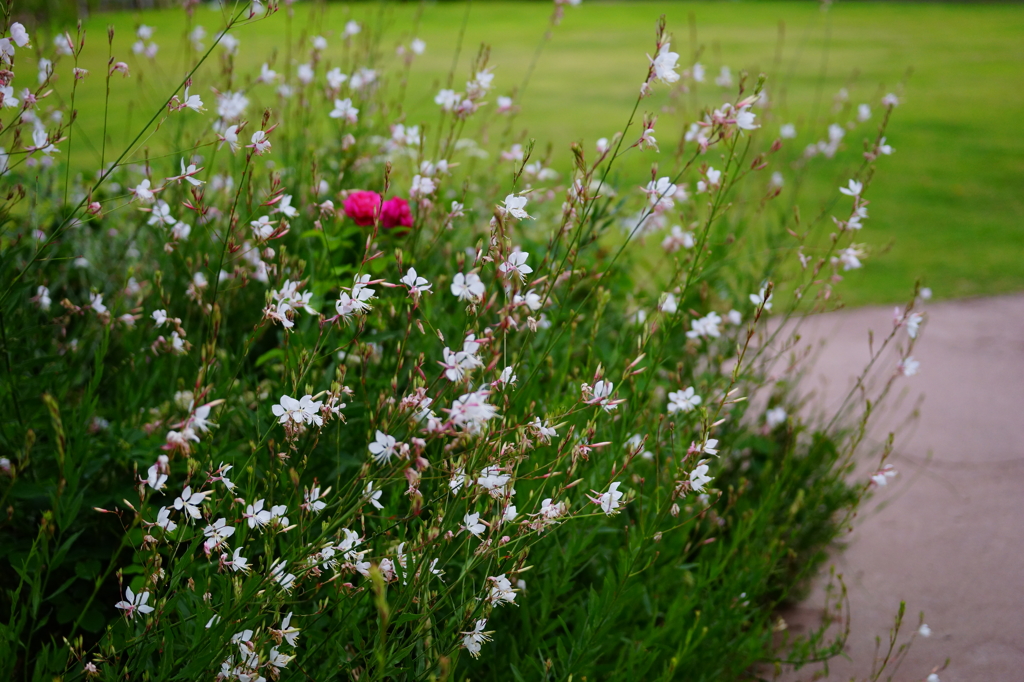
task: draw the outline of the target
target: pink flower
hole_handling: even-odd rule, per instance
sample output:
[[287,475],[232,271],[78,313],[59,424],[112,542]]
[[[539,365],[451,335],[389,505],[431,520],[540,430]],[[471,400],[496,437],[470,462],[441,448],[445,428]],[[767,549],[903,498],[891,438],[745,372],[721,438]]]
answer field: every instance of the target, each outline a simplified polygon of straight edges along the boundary
[[[413,218],[408,203],[405,199],[398,197],[393,197],[382,204],[381,209],[381,225],[385,228],[391,228],[400,227],[407,228],[413,226]],[[346,212],[349,210],[346,202]]]
[[343,206],[345,214],[360,226],[370,226],[374,224],[376,216],[381,208],[381,196],[375,192],[363,190],[353,191],[346,199]]

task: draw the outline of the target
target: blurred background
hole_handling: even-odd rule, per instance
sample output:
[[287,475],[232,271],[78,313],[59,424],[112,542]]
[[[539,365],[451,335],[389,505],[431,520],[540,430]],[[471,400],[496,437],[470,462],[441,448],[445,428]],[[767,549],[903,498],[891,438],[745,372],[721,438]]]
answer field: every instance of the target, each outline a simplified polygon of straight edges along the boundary
[[[940,299],[988,295],[1024,290],[1024,137],[1018,129],[1024,116],[1024,13],[1020,5],[894,3],[738,2],[588,2],[571,8],[545,41],[553,6],[546,2],[296,4],[280,9],[290,20],[278,16],[232,31],[243,45],[259,44],[261,50],[241,50],[239,60],[266,60],[287,79],[294,78],[299,56],[279,53],[287,31],[324,36],[337,47],[345,22],[353,18],[384,30],[381,60],[402,58],[392,50],[418,36],[428,47],[409,73],[406,124],[433,121],[438,110],[432,99],[452,68],[457,33],[465,26],[465,39],[456,81],[462,81],[480,44],[489,45],[497,93],[515,95],[524,144],[535,138],[538,150],[550,149],[550,166],[565,172],[571,166],[570,141],[582,141],[586,150],[623,127],[653,49],[655,20],[664,14],[683,66],[700,60],[708,74],[704,93],[657,95],[644,103],[652,112],[674,110],[695,121],[704,105],[734,98],[741,72],[768,74],[767,92],[775,118],[763,118],[768,134],[776,135],[788,109],[817,112],[807,120],[794,119],[799,149],[827,138],[829,121],[854,121],[859,104],[869,104],[868,132],[881,121],[883,94],[896,92],[901,100],[887,131],[894,154],[879,161],[878,177],[870,187],[871,220],[863,235],[871,250],[864,268],[848,275],[837,287],[847,305],[906,301],[918,279]],[[185,36],[193,25],[203,25],[211,38],[223,22],[223,11],[211,5],[197,5],[191,23],[177,3],[35,0],[15,4],[14,14],[41,36],[72,27],[81,15],[90,42],[105,41],[106,26],[115,26],[114,54],[130,63],[144,58],[129,51],[139,25],[155,26],[152,40],[161,46],[157,69],[133,67],[133,98],[154,105],[197,55]],[[829,184],[842,185],[865,134],[860,130],[844,139],[845,165],[819,160],[821,167],[808,175],[818,197]],[[130,106],[112,112],[113,143],[119,143],[143,123]],[[79,110],[102,106],[102,87],[80,91]],[[102,75],[106,49],[86,49],[87,68]],[[662,149],[673,149],[684,130],[658,129]],[[652,159],[636,156],[622,172],[645,173]],[[715,84],[724,66],[733,77],[728,87]],[[102,117],[82,115],[76,125],[86,127]],[[534,64],[528,88],[519,91]],[[86,137],[99,138],[100,131],[86,130]]]

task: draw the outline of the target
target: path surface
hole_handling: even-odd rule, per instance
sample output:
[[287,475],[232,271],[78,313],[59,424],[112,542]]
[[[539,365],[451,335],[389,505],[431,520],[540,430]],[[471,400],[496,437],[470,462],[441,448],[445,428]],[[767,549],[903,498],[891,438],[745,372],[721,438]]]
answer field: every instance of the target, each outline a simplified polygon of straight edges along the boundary
[[[870,672],[877,634],[885,639],[901,599],[907,601],[907,634],[915,630],[920,610],[933,633],[928,639],[918,637],[895,680],[922,680],[949,656],[951,665],[939,674],[942,682],[1024,681],[1024,295],[924,305],[928,320],[913,356],[922,362],[919,375],[899,379],[913,393],[903,402],[902,415],[908,414],[917,395],[925,393],[916,430],[897,443],[897,453],[892,462],[901,473],[863,507],[845,551],[835,553],[833,563],[846,580],[851,603],[852,629],[847,648],[849,659],[832,662],[830,680],[862,679]],[[809,326],[807,337],[829,339],[811,380],[825,386],[829,401],[846,392],[868,358],[867,329],[874,329],[876,339],[892,330],[892,308],[867,308],[821,316]],[[798,631],[817,619],[823,599],[819,585],[803,604],[785,615],[792,628]],[[889,429],[876,427],[871,436],[877,445]],[[810,668],[786,678],[811,680]],[[899,416],[893,411],[885,414],[890,429]]]

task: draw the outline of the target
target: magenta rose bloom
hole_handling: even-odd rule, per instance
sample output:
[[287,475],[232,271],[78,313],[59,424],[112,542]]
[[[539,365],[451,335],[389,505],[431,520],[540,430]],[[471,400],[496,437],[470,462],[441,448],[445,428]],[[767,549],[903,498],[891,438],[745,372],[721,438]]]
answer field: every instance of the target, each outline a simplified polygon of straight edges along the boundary
[[391,228],[400,227],[407,228],[413,226],[413,218],[408,203],[405,199],[398,197],[394,197],[384,202],[381,208],[381,223],[384,228]]
[[360,226],[373,226],[378,210],[381,206],[381,196],[374,191],[358,190],[350,193],[346,199],[343,206],[345,214]]

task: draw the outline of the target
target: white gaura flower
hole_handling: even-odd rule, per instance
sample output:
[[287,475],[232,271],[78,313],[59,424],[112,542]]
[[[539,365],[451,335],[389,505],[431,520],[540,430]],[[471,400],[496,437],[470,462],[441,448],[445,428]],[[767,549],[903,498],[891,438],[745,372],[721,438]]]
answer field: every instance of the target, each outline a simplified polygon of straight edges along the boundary
[[397,453],[398,449],[397,442],[394,437],[377,430],[375,436],[375,441],[369,444],[369,450],[375,462],[380,465],[384,465],[388,463],[393,455]]
[[177,528],[177,524],[170,519],[170,509],[166,507],[162,507],[159,511],[155,525],[159,526],[166,532],[172,532]]
[[518,219],[531,218],[527,213],[525,209],[528,198],[511,194],[504,199],[504,208],[509,214]]
[[767,410],[765,413],[765,422],[768,428],[772,429],[784,423],[788,416],[786,410],[780,406]]
[[600,494],[597,498],[591,498],[592,501],[599,506],[604,513],[609,516],[613,514],[622,506],[620,500],[625,494],[618,489],[621,483],[617,481],[610,484],[608,491]]
[[227,562],[234,572],[239,572],[248,573],[248,559],[241,555],[242,548],[236,548],[233,553],[232,558]]
[[354,124],[358,122],[358,117],[359,109],[354,107],[350,98],[343,99],[334,99],[334,109],[330,112],[329,117],[337,119],[343,119],[348,122]]
[[298,424],[302,424],[306,422],[306,417],[301,402],[287,395],[283,395],[280,399],[279,404],[273,405],[272,410],[273,414],[279,418],[278,423],[285,424],[290,421]]
[[491,584],[488,600],[492,606],[499,606],[508,603],[513,603],[516,595],[511,583],[504,573],[497,576],[487,577]]
[[270,566],[270,577],[274,579],[285,591],[289,591],[294,584],[296,579],[295,575],[285,571],[287,560],[279,560]]
[[486,526],[479,521],[480,513],[473,513],[464,515],[463,527],[462,528],[471,534],[478,537],[484,532],[486,531]]
[[695,409],[702,401],[701,396],[697,395],[693,386],[686,389],[669,393],[669,402],[667,408],[669,414],[677,412],[687,413]]
[[212,491],[198,492],[192,493],[190,486],[185,486],[181,495],[175,499],[173,505],[176,510],[184,510],[191,518],[196,519],[201,518],[201,513],[199,507],[210,493]]
[[481,650],[482,643],[490,641],[492,632],[484,632],[487,623],[486,619],[480,619],[476,621],[474,630],[460,633],[464,635],[463,640],[463,647],[467,649],[470,654],[473,658],[478,658]]
[[372,481],[369,481],[364,492],[364,498],[377,509],[380,510],[384,508],[382,504],[379,501],[382,495],[382,489],[375,489]]
[[718,326],[722,323],[722,319],[716,312],[710,312],[707,316],[691,321],[691,330],[686,332],[687,338],[710,337],[717,338],[722,336]]
[[19,22],[14,22],[10,27],[10,37],[18,47],[24,47],[31,41],[28,33],[23,24]]
[[859,197],[863,189],[863,184],[860,182],[852,179],[848,181],[848,186],[839,188],[840,193],[853,197]]
[[677,300],[674,294],[670,292],[665,293],[658,306],[661,311],[668,314],[672,314],[676,313],[678,309]]
[[690,474],[689,478],[690,478],[691,489],[697,492],[703,492],[704,485],[711,481],[713,477],[707,476],[707,473],[709,468],[707,464],[702,461]]
[[341,71],[337,66],[326,73],[326,79],[331,90],[335,91],[339,90],[346,80],[348,80],[348,76]]
[[679,79],[679,75],[675,70],[678,65],[679,54],[670,51],[670,43],[666,42],[660,48],[657,55],[653,58],[647,57],[650,59],[655,78],[659,81],[666,84],[671,84],[676,83]]
[[128,190],[133,194],[134,198],[143,203],[151,203],[154,199],[154,191],[151,187],[150,179],[144,179],[141,183],[134,188]]
[[252,144],[246,146],[253,149],[256,155],[261,155],[271,149],[272,145],[267,136],[266,132],[262,130],[257,130],[252,135],[250,139]]
[[169,458],[165,455],[159,455],[156,463],[149,467],[145,481],[153,491],[158,491],[163,489],[168,478],[169,470]]
[[208,539],[205,544],[208,551],[218,547],[227,541],[227,539],[233,535],[235,531],[234,527],[227,525],[227,519],[222,517],[204,528],[204,534]]
[[920,325],[923,319],[923,315],[920,313],[913,313],[908,316],[906,324],[907,326],[907,333],[910,338],[916,339],[918,334]]
[[502,468],[495,466],[491,466],[482,469],[476,482],[479,486],[492,493],[502,491],[508,483],[511,478],[509,474],[503,472]]
[[504,262],[498,266],[498,271],[506,277],[510,277],[514,274],[519,276],[521,282],[525,282],[527,274],[533,273],[533,269],[525,263],[530,253],[521,251],[513,251]]
[[485,286],[477,274],[471,272],[465,275],[460,272],[455,275],[450,288],[452,294],[462,300],[479,300],[483,295],[485,291]]
[[250,529],[256,528],[257,526],[261,528],[267,525],[270,521],[272,517],[270,510],[264,510],[264,499],[259,499],[246,507],[246,511],[243,515],[247,522]]
[[375,290],[369,288],[370,275],[366,274],[355,277],[350,294],[344,291],[339,294],[339,299],[335,304],[336,311],[343,319],[357,313],[364,313],[372,309],[368,302],[375,297]]
[[901,360],[898,365],[898,372],[907,377],[912,376],[918,373],[920,366],[920,362],[916,360],[911,356],[908,356]]
[[414,267],[410,267],[405,275],[398,281],[408,287],[410,296],[416,298],[423,293],[430,291],[432,285],[428,280],[418,275]]
[[190,95],[188,86],[186,86],[184,93],[182,107],[190,109],[198,113],[204,111],[203,103],[199,95]]
[[150,593],[144,591],[139,594],[135,594],[130,587],[126,587],[126,599],[115,603],[115,608],[122,609],[128,618],[133,618],[136,611],[143,614],[147,614],[153,612],[154,608],[147,605]]
[[763,304],[763,309],[766,311],[772,311],[772,301],[774,294],[769,294],[765,297],[767,288],[766,286],[762,286],[757,294],[750,294],[749,299],[755,307],[761,307]]

